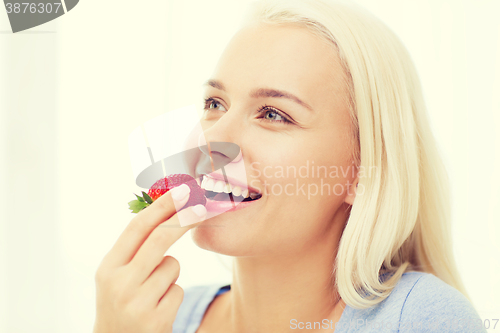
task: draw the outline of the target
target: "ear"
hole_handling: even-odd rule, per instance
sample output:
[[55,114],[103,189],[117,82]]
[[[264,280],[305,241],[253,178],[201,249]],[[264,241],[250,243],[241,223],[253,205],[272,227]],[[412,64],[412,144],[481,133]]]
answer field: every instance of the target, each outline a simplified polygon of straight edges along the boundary
[[357,177],[353,182],[354,183],[347,183],[347,194],[344,200],[347,203],[352,206],[353,205],[356,194],[357,187],[359,180]]

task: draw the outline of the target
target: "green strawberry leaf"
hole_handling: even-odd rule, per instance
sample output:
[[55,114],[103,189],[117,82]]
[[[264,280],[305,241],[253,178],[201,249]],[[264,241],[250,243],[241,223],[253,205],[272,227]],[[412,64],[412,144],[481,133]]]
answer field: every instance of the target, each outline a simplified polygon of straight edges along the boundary
[[143,202],[145,202],[144,198],[140,196],[137,195],[137,194],[133,194],[137,197],[138,201]]
[[149,204],[143,201],[135,200],[133,200],[128,203],[129,205],[129,209],[132,210],[132,213],[137,213],[139,212],[148,206],[149,206]]
[[152,204],[153,202],[153,201],[149,195],[143,191],[142,190],[143,196],[144,198],[147,203]]

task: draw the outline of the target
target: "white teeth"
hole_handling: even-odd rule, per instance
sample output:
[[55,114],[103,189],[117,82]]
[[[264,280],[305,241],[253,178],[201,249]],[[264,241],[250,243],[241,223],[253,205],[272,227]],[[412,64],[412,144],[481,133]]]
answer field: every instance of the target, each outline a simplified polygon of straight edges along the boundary
[[254,199],[260,195],[256,193],[250,193],[248,188],[243,189],[239,186],[236,186],[229,183],[225,183],[224,181],[220,180],[215,180],[207,176],[203,176],[201,183],[201,188],[210,191],[218,193],[231,193],[235,196],[241,196],[244,198],[252,197],[250,198]]
[[242,192],[241,188],[238,186],[234,186],[232,189],[232,193],[237,196],[240,196]]
[[215,192],[219,193],[223,192],[224,187],[225,183],[222,181],[216,181],[214,187],[212,191]]
[[212,191],[215,184],[215,181],[213,179],[209,178],[208,177],[204,185],[204,189],[207,190]]

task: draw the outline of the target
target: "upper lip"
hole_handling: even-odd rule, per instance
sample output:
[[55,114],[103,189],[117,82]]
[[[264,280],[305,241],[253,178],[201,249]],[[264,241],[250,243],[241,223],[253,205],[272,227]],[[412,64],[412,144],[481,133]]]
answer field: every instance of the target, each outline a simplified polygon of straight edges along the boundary
[[[243,189],[248,189],[250,193],[253,192],[260,194],[261,194],[261,192],[248,184],[247,185],[245,184],[241,181],[226,175],[227,180],[231,185],[235,185],[240,187]],[[202,175],[216,180],[220,180],[225,182],[224,176],[221,174],[217,172],[213,172],[209,174],[204,174]]]

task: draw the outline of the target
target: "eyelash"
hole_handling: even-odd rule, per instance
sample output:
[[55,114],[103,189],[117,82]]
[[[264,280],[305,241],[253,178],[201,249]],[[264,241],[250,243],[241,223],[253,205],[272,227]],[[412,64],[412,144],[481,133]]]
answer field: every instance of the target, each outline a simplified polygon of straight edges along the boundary
[[[292,124],[293,122],[291,121],[278,110],[271,106],[265,104],[260,107],[259,108],[257,112],[260,113],[264,112],[264,116],[267,112],[272,112],[277,114],[278,115],[283,119],[281,120],[273,120],[267,119],[263,117],[259,118],[260,121],[288,124]],[[209,97],[204,99],[205,103],[204,110],[211,110],[207,107],[212,103],[216,103],[220,104],[221,103],[211,97]]]

